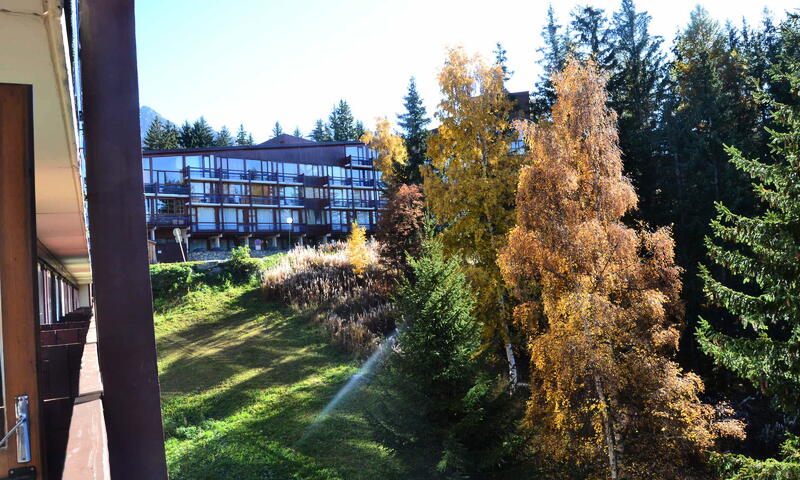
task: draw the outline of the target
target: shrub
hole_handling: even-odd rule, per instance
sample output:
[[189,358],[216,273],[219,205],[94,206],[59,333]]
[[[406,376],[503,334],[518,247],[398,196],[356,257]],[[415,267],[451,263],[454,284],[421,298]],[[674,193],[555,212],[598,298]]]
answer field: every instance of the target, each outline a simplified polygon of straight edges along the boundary
[[386,276],[378,264],[377,243],[365,243],[363,253],[360,257],[364,262],[362,274],[357,275],[343,244],[318,249],[310,248],[295,248],[283,257],[278,265],[262,273],[262,290],[266,299],[273,301],[280,301],[307,312],[320,324],[334,342],[359,357],[367,356],[378,346],[381,337],[392,331],[394,326],[388,294]]
[[255,280],[264,267],[264,262],[260,260],[251,257],[249,247],[245,245],[232,249],[230,259],[222,264],[223,272],[225,272],[232,283],[238,284],[251,282]]
[[150,266],[151,284],[154,300],[160,301],[184,295],[190,291],[197,283],[199,275],[195,273],[191,265],[187,263],[168,263],[166,264],[156,264]]

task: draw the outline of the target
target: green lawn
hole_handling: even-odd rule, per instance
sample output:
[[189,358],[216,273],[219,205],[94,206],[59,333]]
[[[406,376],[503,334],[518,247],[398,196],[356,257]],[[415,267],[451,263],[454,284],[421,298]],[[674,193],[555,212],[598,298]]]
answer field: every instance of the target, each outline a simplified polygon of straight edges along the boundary
[[284,479],[390,479],[433,478],[424,452],[405,449],[399,452],[382,439],[364,411],[371,399],[370,391],[356,393],[322,422],[309,429],[318,414],[359,367],[349,355],[330,345],[313,324],[284,307],[265,303],[256,287],[232,287],[222,292],[210,289],[191,293],[178,305],[155,316],[168,465],[172,480],[229,479],[243,480]]

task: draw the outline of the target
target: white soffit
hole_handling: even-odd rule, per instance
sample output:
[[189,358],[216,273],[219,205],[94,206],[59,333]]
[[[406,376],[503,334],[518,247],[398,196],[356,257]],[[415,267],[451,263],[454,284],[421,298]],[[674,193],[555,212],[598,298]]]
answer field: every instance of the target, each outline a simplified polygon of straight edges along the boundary
[[37,235],[39,240],[64,266],[78,283],[89,283],[91,278],[84,212],[84,201],[79,170],[76,120],[64,15],[60,0],[0,0],[0,83],[28,84],[33,86],[34,151]]

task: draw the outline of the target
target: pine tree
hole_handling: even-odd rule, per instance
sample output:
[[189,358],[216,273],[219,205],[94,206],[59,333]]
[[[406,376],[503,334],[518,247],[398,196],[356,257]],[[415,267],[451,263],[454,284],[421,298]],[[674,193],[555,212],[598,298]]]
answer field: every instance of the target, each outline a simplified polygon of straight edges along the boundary
[[223,126],[220,131],[216,134],[215,138],[214,145],[219,147],[232,146],[234,140],[231,135],[230,132],[226,126]]
[[478,297],[478,318],[484,322],[487,342],[500,342],[506,349],[512,385],[516,383],[516,366],[507,321],[510,316],[506,292],[496,261],[497,254],[514,222],[514,195],[521,157],[510,153],[510,145],[517,135],[510,127],[509,115],[512,105],[504,86],[502,69],[495,65],[488,65],[478,57],[469,57],[462,48],[449,49],[448,58],[438,78],[443,97],[436,115],[442,124],[430,138],[427,147],[432,162],[422,167],[423,187],[429,207],[439,223],[446,226],[441,238],[447,254],[460,257],[467,266],[466,273]]
[[273,138],[283,134],[283,130],[282,127],[278,121],[277,120],[275,124],[273,127],[272,132]]
[[403,137],[408,155],[408,160],[404,168],[398,170],[398,182],[410,185],[414,184],[418,185],[422,183],[422,177],[420,171],[420,167],[425,164],[427,157],[427,141],[429,133],[426,127],[430,122],[422,100],[417,90],[415,79],[411,76],[407,94],[404,98],[405,113],[398,115],[398,123],[403,132]]
[[214,146],[215,135],[213,130],[202,115],[201,117],[192,124],[191,131],[191,138],[193,143],[190,148],[205,148]]
[[677,351],[681,315],[681,269],[674,262],[672,237],[668,228],[636,231],[622,223],[623,216],[637,205],[636,193],[628,178],[623,176],[614,112],[607,107],[605,80],[591,60],[584,66],[574,59],[553,79],[558,98],[552,109],[552,122],[520,127],[528,148],[517,191],[517,222],[499,259],[504,278],[522,303],[514,310],[515,321],[526,333],[531,361],[531,392],[527,420],[537,430],[537,447],[556,460],[580,467],[575,478],[598,479],[693,479],[706,478],[696,465],[724,427],[741,437],[741,426],[736,422],[714,424],[715,409],[698,401],[703,384],[698,376],[684,373],[670,358]]
[[167,121],[164,128],[163,142],[162,145],[163,149],[176,149],[180,148],[180,133],[178,129],[174,123]]
[[507,66],[507,51],[505,50],[500,42],[496,42],[496,48],[493,53],[495,54],[495,64],[500,66],[502,70],[504,78],[506,82],[512,77],[514,72],[509,70]]
[[195,146],[194,136],[192,126],[187,120],[182,125],[179,131],[178,136],[180,147],[185,149],[192,148]]
[[311,139],[316,142],[329,142],[333,141],[332,135],[328,126],[324,124],[323,120],[319,119],[315,123],[315,125],[310,135]]
[[542,36],[545,46],[537,50],[543,57],[538,63],[543,66],[544,72],[537,83],[532,96],[532,115],[534,119],[548,116],[555,99],[555,91],[551,79],[551,75],[562,70],[572,49],[569,31],[561,33],[561,25],[557,24],[554,9],[550,4],[547,14],[547,23],[542,32]]
[[237,131],[236,140],[236,145],[252,145],[253,143],[252,135],[248,134],[244,127],[241,123]]
[[157,115],[150,125],[143,141],[143,148],[146,150],[160,150],[164,149],[164,143],[165,129],[160,119]]
[[362,137],[366,132],[363,122],[359,121],[356,121],[353,132],[353,140],[360,140]]
[[297,125],[292,134],[293,136],[301,138],[303,137],[303,136],[301,131]]
[[332,136],[332,141],[348,141],[357,140],[354,119],[350,107],[346,101],[340,100],[339,104],[334,107],[329,117],[328,127]]

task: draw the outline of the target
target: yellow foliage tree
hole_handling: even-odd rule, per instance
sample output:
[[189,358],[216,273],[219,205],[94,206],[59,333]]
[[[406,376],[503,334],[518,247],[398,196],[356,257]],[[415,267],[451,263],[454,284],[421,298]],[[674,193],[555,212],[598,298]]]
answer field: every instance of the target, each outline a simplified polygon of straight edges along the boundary
[[573,59],[553,80],[557,94],[551,122],[538,125],[518,124],[529,148],[517,189],[517,222],[498,261],[504,277],[521,302],[514,312],[515,320],[529,338],[532,395],[528,404],[527,421],[537,426],[539,449],[582,470],[583,479],[704,479],[702,455],[722,432],[742,436],[741,423],[715,420],[715,410],[697,399],[704,386],[697,375],[683,372],[670,358],[677,350],[682,319],[680,267],[675,265],[671,229],[630,229],[620,219],[636,206],[638,198],[629,180],[623,176],[615,113],[607,107],[606,81],[592,62],[582,65]]
[[506,348],[512,383],[516,383],[516,368],[508,331],[507,323],[511,316],[501,275],[496,261],[498,252],[514,222],[515,193],[521,156],[510,152],[511,143],[517,135],[509,120],[512,103],[504,86],[504,75],[500,65],[488,65],[478,56],[468,56],[461,47],[450,49],[445,64],[438,77],[442,98],[436,115],[441,124],[428,141],[428,153],[432,163],[422,167],[423,187],[429,208],[446,227],[441,237],[447,254],[460,256],[464,261],[466,273],[478,296],[476,313],[485,325],[484,340],[503,339]]
[[364,143],[370,148],[376,151],[378,155],[375,161],[375,166],[382,174],[382,179],[387,185],[394,186],[398,167],[405,165],[407,161],[408,155],[403,138],[392,132],[391,123],[385,118],[377,118],[375,131],[367,130],[362,136],[360,141]]
[[366,233],[364,228],[359,226],[356,220],[351,223],[351,231],[348,237],[346,247],[346,255],[353,266],[353,270],[355,274],[360,276],[365,272],[369,262],[369,253],[366,241]]

